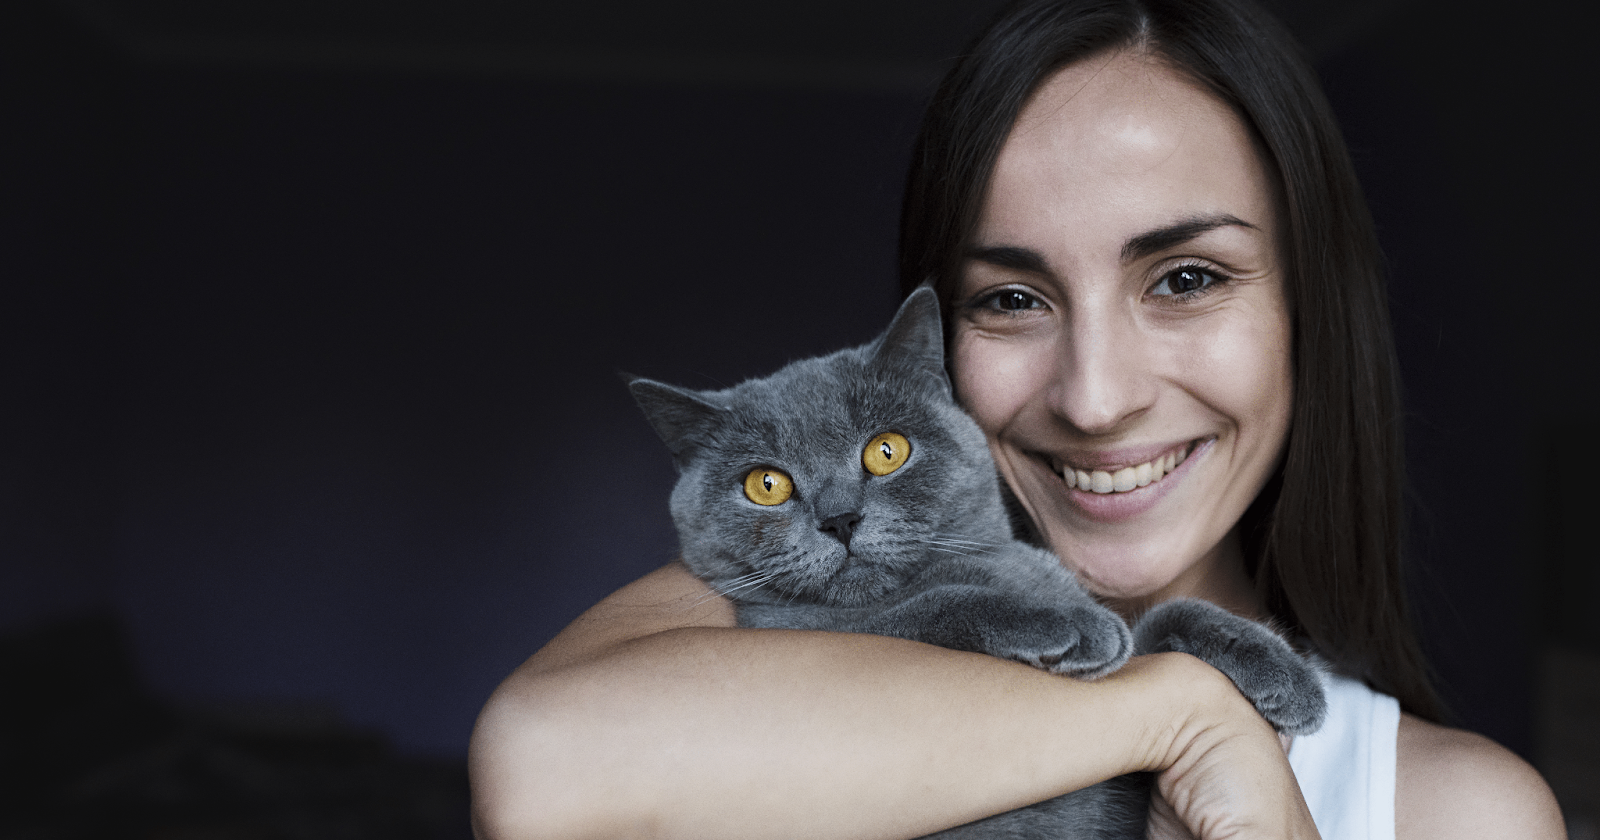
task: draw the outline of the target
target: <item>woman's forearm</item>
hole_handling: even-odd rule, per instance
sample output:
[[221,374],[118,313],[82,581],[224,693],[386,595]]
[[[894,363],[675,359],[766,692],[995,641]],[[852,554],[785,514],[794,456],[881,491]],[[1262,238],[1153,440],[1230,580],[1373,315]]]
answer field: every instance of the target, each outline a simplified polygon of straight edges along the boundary
[[486,710],[474,740],[474,793],[509,831],[503,837],[696,837],[911,837],[1081,787],[1142,766],[1144,755],[1159,752],[1165,714],[1152,697],[1151,663],[1140,662],[1099,684],[1082,684],[995,659],[879,637],[840,634],[695,628],[662,633],[627,643],[598,661],[506,681]]
[[1219,673],[1179,654],[1137,658],[1121,671],[1095,683],[1083,683],[996,659],[877,636],[673,625],[656,588],[617,618],[605,604],[508,678],[486,706],[474,735],[471,755],[475,817],[480,835],[497,840],[545,837],[912,837],[1072,790],[1136,769],[1164,769],[1184,760],[1186,744],[1217,740],[1236,719],[1251,725],[1249,708]]

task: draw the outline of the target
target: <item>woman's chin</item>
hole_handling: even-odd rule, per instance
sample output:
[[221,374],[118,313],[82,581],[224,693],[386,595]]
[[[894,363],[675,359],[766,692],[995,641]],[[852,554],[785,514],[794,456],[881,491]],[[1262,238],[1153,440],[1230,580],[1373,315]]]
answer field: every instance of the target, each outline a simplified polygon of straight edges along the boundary
[[[1233,542],[1226,533],[1220,539],[1202,540],[1191,534],[1174,533],[1106,539],[1083,539],[1069,532],[1050,540],[1066,567],[1076,572],[1081,582],[1090,592],[1104,599],[1123,600],[1165,599],[1190,594],[1224,563]],[[1196,546],[1208,542],[1217,543],[1209,552]]]
[[1164,544],[1117,545],[1080,543],[1072,548],[1063,564],[1076,573],[1081,584],[1098,599],[1116,609],[1126,617],[1134,616],[1159,603],[1179,597],[1201,598],[1249,615],[1260,611],[1259,597],[1245,572],[1236,532],[1229,532],[1212,549],[1189,562],[1182,562],[1183,557],[1193,557],[1194,550],[1187,546]]
[[1077,573],[1080,583],[1100,600],[1110,602],[1153,602],[1166,599],[1163,595],[1174,588],[1181,569],[1163,567],[1153,564],[1136,562],[1118,563],[1094,562],[1077,566],[1067,564]]

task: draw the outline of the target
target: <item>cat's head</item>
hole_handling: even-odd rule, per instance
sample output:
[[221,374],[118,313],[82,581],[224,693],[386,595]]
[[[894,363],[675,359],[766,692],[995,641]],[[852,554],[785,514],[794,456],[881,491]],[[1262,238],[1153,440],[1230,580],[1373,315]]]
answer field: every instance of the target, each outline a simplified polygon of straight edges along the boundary
[[790,364],[771,375],[719,391],[692,391],[644,379],[630,381],[631,392],[672,454],[681,475],[670,500],[686,563],[720,590],[752,600],[795,600],[844,606],[865,603],[913,575],[929,557],[944,552],[975,553],[1009,538],[993,465],[980,429],[954,402],[943,364],[943,337],[936,296],[922,288],[907,299],[884,334],[864,346]]

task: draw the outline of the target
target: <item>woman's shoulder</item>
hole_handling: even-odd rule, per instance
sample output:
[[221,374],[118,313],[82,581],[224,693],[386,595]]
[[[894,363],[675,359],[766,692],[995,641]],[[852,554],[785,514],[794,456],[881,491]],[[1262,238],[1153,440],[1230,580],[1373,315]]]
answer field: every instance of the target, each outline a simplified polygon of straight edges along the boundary
[[1397,840],[1429,840],[1436,838],[1546,838],[1562,840],[1567,836],[1556,801],[1545,781],[1526,761],[1482,735],[1435,724],[1409,714],[1402,714],[1398,730],[1395,804]]

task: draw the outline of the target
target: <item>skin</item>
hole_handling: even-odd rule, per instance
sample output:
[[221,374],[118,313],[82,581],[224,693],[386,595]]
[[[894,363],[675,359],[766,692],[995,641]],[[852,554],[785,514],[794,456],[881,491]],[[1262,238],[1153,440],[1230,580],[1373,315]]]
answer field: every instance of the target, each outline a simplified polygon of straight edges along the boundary
[[[675,563],[606,598],[515,671],[486,703],[470,747],[475,829],[480,837],[913,837],[1141,768],[1158,772],[1157,837],[1306,838],[1317,836],[1278,739],[1220,673],[1181,653],[1138,657],[1117,673],[1093,683],[1058,678],[1009,662],[882,637],[735,628],[731,608]],[[957,389],[986,432],[1000,468],[1051,544],[1094,590],[1125,613],[1178,594],[1204,597],[1249,616],[1264,612],[1245,579],[1234,526],[1281,456],[1291,395],[1288,316],[1279,266],[1273,184],[1236,116],[1207,94],[1147,56],[1119,53],[1070,66],[1047,81],[1028,104],[1001,153],[954,313],[953,358]],[[1402,717],[1395,803],[1399,838],[1564,838],[1550,791],[1527,764],[1484,738]],[[1103,466],[1198,442],[1190,461],[1145,500],[1115,516],[1073,497],[1052,469],[1060,460]],[[1129,240],[1194,219],[1225,222],[1124,259]]]

